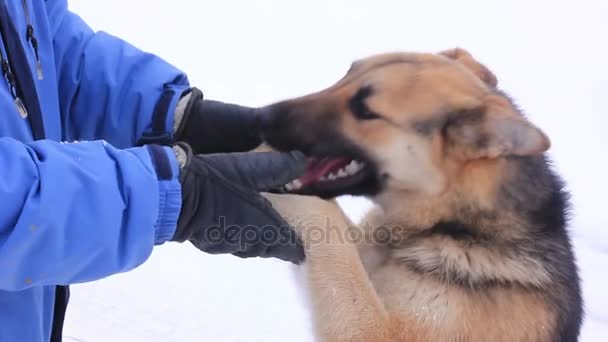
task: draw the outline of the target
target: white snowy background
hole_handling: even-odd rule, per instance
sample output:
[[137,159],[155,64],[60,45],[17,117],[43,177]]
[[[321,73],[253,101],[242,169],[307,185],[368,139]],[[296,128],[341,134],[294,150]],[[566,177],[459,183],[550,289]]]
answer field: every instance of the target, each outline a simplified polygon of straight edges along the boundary
[[[375,53],[399,50],[432,52],[458,46],[468,49],[498,75],[501,87],[513,96],[533,121],[548,133],[553,143],[550,153],[573,194],[574,212],[571,227],[581,272],[587,313],[581,342],[608,341],[608,218],[606,200],[608,189],[608,47],[606,42],[608,2],[603,0],[554,1],[493,1],[487,0],[403,1],[316,0],[128,1],[113,0],[97,1],[72,0],[69,5],[93,27],[120,36],[141,48],[159,55],[187,72],[192,83],[203,89],[207,97],[249,105],[261,105],[318,90],[331,84],[343,75],[353,60]],[[65,329],[65,341],[176,341],[311,341],[309,317],[292,266],[273,260],[244,260],[227,256],[208,256],[188,245],[168,244],[157,248],[146,263],[134,271],[92,283],[74,286]],[[357,219],[367,206],[361,199],[345,198],[342,202],[348,213]]]

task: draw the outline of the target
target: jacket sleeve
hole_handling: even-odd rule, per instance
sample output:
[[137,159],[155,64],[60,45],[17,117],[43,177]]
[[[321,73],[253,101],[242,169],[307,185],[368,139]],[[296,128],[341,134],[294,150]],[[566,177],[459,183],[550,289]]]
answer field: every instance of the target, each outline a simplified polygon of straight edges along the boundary
[[125,149],[118,149],[102,141],[67,144],[44,140],[25,144],[9,138],[0,138],[0,282],[0,290],[18,291],[32,286],[49,285],[63,285],[94,280],[135,268],[147,259],[155,245],[162,244],[173,237],[181,205],[181,190],[178,178],[179,172],[175,155],[169,147],[155,145]]
[[66,141],[104,139],[120,149],[146,143],[169,144],[173,138],[173,120],[175,108],[180,97],[189,87],[187,76],[182,72],[155,55],[143,52],[122,40],[103,32],[96,33],[78,16],[67,9],[67,0],[46,0],[50,28],[53,40],[61,108]]

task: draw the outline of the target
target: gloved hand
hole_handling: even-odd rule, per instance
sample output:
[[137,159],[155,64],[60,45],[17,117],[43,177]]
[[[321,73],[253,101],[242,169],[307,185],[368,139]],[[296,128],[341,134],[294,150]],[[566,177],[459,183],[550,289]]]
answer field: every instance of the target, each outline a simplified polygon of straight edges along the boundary
[[179,104],[176,113],[176,120],[175,141],[182,141],[190,145],[195,154],[238,152],[250,151],[262,143],[259,132],[258,117],[256,109],[242,106],[204,99],[201,91],[196,88],[192,88],[191,92],[181,100],[186,102]]
[[195,155],[187,144],[179,143],[173,147],[180,161],[183,204],[173,241],[182,242],[188,240],[201,250],[213,254],[230,253],[240,257],[274,257],[295,263],[304,261],[304,253],[301,241],[295,232],[259,193],[265,191],[278,188],[296,178],[305,170],[305,157],[299,152],[284,153],[274,152],[261,152]]

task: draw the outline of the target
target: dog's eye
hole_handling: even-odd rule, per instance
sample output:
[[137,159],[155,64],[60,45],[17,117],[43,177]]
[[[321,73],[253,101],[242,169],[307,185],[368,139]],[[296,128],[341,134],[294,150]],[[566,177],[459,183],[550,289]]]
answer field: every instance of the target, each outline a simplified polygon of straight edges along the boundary
[[382,117],[380,115],[370,110],[366,103],[366,99],[373,94],[373,89],[370,85],[359,89],[355,95],[350,99],[349,106],[351,111],[356,118],[362,120],[367,120],[378,119]]

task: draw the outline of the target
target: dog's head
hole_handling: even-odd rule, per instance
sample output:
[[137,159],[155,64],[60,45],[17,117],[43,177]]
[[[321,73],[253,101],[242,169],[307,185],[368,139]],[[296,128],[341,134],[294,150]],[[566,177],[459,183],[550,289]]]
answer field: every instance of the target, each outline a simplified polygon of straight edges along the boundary
[[434,195],[444,192],[466,168],[483,168],[504,157],[539,154],[548,149],[550,144],[546,135],[524,118],[509,99],[496,89],[497,79],[486,67],[474,60],[469,53],[459,48],[435,54],[397,53],[378,55],[355,62],[345,76],[333,86],[316,93],[270,105],[263,119],[263,131],[266,142],[280,150],[298,149],[311,157],[308,172],[298,180],[288,185],[288,191],[327,197],[349,194],[372,196],[388,190]]

